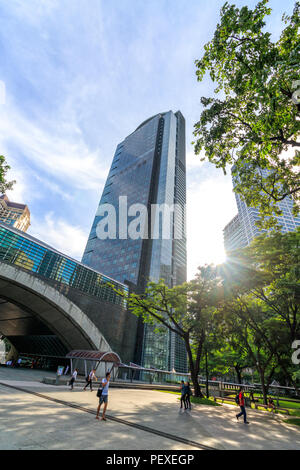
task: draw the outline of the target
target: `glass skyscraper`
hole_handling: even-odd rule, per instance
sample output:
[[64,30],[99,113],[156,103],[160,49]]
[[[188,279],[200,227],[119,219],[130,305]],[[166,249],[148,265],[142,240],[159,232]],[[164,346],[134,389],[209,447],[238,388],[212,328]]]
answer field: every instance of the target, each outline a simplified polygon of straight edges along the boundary
[[[117,147],[82,259],[83,263],[108,275],[115,279],[128,284],[137,292],[143,292],[149,280],[156,281],[163,278],[168,286],[172,287],[186,281],[186,245],[185,222],[186,186],[185,161],[185,120],[180,111],[174,113],[170,111],[155,115],[145,121]],[[139,323],[136,351],[133,361],[149,367],[185,372],[187,368],[187,360],[184,345],[178,336],[167,331],[163,334],[154,333],[153,327]],[[106,238],[100,237],[97,228],[107,214],[103,209],[107,203],[114,207],[116,224],[116,237]],[[182,210],[170,211],[170,237],[164,236],[161,211],[151,212],[154,204],[159,205],[164,204],[170,208],[174,205]],[[127,229],[142,212],[141,204],[147,209],[146,226],[140,227],[140,234],[131,237]],[[152,237],[151,228],[156,235]]]
[[[223,231],[225,251],[229,252],[238,248],[244,247],[250,244],[252,240],[262,232],[261,229],[255,224],[259,219],[259,210],[256,208],[248,207],[239,194],[235,194],[238,210],[238,214],[227,224]],[[278,223],[281,227],[281,232],[287,232],[295,230],[300,226],[300,216],[295,217],[292,212],[294,202],[291,197],[287,196],[281,201],[276,204],[282,212],[282,216],[276,216]],[[267,176],[269,170],[260,170],[263,176]],[[233,186],[235,186],[235,182],[233,178]]]

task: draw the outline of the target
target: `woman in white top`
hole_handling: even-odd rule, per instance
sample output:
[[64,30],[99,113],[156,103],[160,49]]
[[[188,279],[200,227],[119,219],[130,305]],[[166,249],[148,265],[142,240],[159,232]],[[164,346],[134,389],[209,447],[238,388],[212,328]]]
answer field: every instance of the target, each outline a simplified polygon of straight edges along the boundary
[[85,391],[87,386],[90,385],[90,390],[93,391],[92,386],[92,381],[93,379],[97,380],[97,378],[95,374],[95,369],[92,369],[88,376],[86,378],[86,382],[87,382],[83,390]]
[[78,371],[78,369],[75,369],[70,380],[69,384],[71,388],[72,391],[73,389],[73,385],[77,377]]
[[107,372],[106,374],[106,378],[103,378],[102,381],[102,393],[99,399],[99,404],[97,408],[96,419],[99,419],[99,414],[102,403],[104,403],[104,407],[102,416],[102,420],[106,421],[105,414],[107,408],[108,400],[108,392],[110,376],[110,372]]

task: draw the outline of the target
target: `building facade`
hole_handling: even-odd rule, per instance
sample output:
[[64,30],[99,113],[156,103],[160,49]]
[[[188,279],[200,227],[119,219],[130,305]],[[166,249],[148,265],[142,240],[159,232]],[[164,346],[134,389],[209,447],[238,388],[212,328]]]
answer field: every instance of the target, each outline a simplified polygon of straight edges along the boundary
[[[256,208],[248,207],[239,194],[235,194],[236,201],[237,203],[238,213],[226,226],[223,231],[224,239],[224,246],[227,253],[238,248],[248,246],[255,237],[262,233],[262,230],[255,224],[259,219],[259,210]],[[296,230],[296,228],[300,226],[300,216],[295,217],[292,212],[293,206],[293,199],[288,195],[285,199],[277,203],[277,205],[282,212],[282,216],[276,216],[278,223],[281,227],[281,232],[287,232]],[[267,174],[267,170],[261,170],[261,171],[265,177]],[[235,185],[234,178],[233,180],[233,188]]]
[[225,227],[223,231],[224,239],[224,243],[225,251],[228,252],[232,251],[240,247],[247,245],[242,227],[240,220],[239,214],[237,214]]
[[[186,246],[185,223],[186,186],[185,163],[185,121],[180,111],[174,113],[170,111],[155,115],[142,123],[136,130],[117,146],[110,170],[89,236],[82,260],[84,264],[93,267],[121,282],[125,282],[138,292],[143,292],[149,280],[157,281],[162,277],[169,287],[180,284],[186,280]],[[161,335],[154,332],[153,327],[139,323],[134,361],[146,367],[153,367],[184,372],[187,367],[186,353],[184,346],[179,338],[168,331]],[[99,227],[111,206],[114,208],[114,218],[116,225],[115,236],[105,238],[99,235]],[[164,215],[161,210],[163,204],[167,208],[169,236],[164,233]],[[140,232],[130,230],[138,226]]]
[[26,232],[30,225],[30,212],[27,205],[13,202],[10,201],[8,197],[5,194],[0,196],[0,221],[4,222],[9,225],[24,232]]

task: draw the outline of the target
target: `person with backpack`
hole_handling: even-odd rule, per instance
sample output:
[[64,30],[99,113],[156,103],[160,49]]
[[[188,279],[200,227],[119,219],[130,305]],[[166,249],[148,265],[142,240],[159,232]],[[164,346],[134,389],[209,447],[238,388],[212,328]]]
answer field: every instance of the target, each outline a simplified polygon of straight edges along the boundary
[[102,403],[104,403],[104,407],[102,415],[102,420],[106,421],[106,419],[105,415],[107,407],[108,401],[108,392],[110,377],[111,376],[110,372],[106,372],[106,378],[102,378],[102,383],[99,387],[97,394],[99,398],[99,404],[97,408],[96,417],[96,419],[99,419],[100,408],[101,408]]
[[75,381],[77,377],[78,371],[78,369],[75,369],[69,382],[70,389],[73,390],[73,386]]
[[241,411],[239,414],[236,414],[237,421],[243,414],[244,418],[244,424],[249,424],[249,422],[247,420],[245,406],[245,402],[243,390],[243,387],[240,387],[240,390],[238,395],[236,395],[235,400],[237,404],[239,404]]
[[90,386],[90,390],[93,391],[92,386],[92,381],[93,379],[97,380],[97,378],[95,374],[95,369],[92,369],[88,376],[86,378],[86,382],[87,382],[84,388],[82,389],[85,391],[87,386],[89,385]]

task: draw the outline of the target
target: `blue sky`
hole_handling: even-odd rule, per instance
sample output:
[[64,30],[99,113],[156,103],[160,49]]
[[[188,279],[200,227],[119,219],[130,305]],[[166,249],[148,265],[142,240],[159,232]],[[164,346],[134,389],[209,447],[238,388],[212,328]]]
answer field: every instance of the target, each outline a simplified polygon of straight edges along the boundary
[[[198,119],[201,110],[199,98],[213,94],[213,87],[208,78],[198,84],[195,74],[194,60],[201,57],[204,45],[213,35],[223,1],[214,0],[0,0],[0,78],[6,85],[5,103],[1,104],[0,123],[0,153],[5,155],[12,168],[8,177],[18,180],[15,188],[7,194],[14,201],[28,203],[33,221],[28,232],[77,259],[81,257],[116,146],[144,120],[160,111],[181,110],[186,119],[187,153],[188,168],[187,179],[188,201],[188,277],[192,278],[199,264],[221,261],[224,255],[222,229],[237,212],[230,178],[207,163],[200,163],[191,146],[193,125]],[[291,13],[294,2],[274,0],[269,5],[274,9],[267,25],[276,39],[282,27],[281,18],[284,12]],[[236,5],[254,6],[256,2],[234,1]]]

